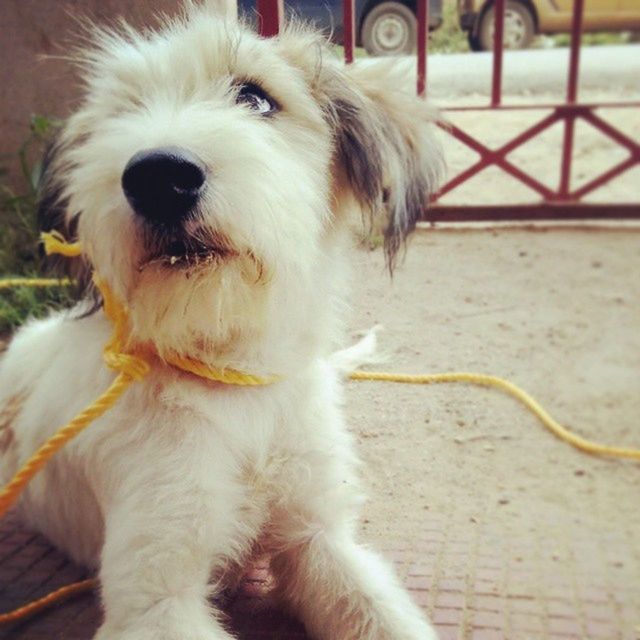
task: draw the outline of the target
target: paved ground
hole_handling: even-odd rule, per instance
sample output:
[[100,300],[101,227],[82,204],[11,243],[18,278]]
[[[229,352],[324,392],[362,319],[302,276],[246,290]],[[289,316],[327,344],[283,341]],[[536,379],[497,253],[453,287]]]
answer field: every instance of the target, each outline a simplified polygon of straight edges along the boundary
[[[420,388],[352,382],[348,389],[348,414],[365,463],[365,479],[372,495],[362,516],[362,538],[389,556],[418,603],[432,616],[443,640],[640,640],[640,464],[589,457],[556,440],[516,403],[494,391],[455,386]],[[563,422],[584,436],[612,443],[640,446],[640,230],[618,231],[442,231],[423,233],[416,238],[392,282],[385,276],[380,253],[359,253],[352,325],[354,329],[384,323],[380,349],[388,360],[376,368],[410,372],[476,370],[508,377],[531,391]],[[6,610],[84,575],[54,550],[10,519],[0,523],[0,610]],[[8,640],[89,640],[100,616],[95,597],[84,595],[22,626],[0,632]],[[253,597],[263,587],[264,569],[246,583],[243,595],[225,603],[232,625],[242,640],[265,638],[288,640],[305,638],[299,626]]]

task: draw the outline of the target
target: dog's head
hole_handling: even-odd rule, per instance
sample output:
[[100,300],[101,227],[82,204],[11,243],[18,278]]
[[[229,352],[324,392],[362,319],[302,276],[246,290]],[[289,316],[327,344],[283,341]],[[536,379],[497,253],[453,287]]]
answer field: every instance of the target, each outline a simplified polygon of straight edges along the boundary
[[[333,303],[343,244],[339,242],[350,211],[364,212],[364,220],[383,220],[386,254],[390,266],[405,236],[413,229],[436,179],[440,158],[428,131],[430,112],[422,101],[404,92],[389,78],[390,68],[342,68],[316,33],[291,23],[278,38],[262,39],[212,8],[190,5],[182,17],[147,33],[95,30],[93,48],[81,56],[87,90],[80,108],[68,121],[49,161],[42,202],[44,226],[63,230],[56,213],[64,208],[67,224],[76,228],[90,264],[130,308],[134,340],[153,343],[161,354],[167,349],[232,366],[275,369],[273,350],[299,354],[302,342],[317,350],[314,336],[327,321],[327,310]],[[272,344],[270,356],[255,347]]]

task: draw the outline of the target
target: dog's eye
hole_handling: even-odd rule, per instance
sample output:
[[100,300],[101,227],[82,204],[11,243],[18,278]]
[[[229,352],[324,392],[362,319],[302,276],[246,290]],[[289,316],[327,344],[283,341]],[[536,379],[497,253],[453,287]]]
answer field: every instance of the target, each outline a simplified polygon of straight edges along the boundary
[[278,110],[278,106],[274,99],[269,96],[261,87],[253,83],[245,83],[240,86],[236,99],[236,103],[246,105],[251,109],[259,113],[260,115],[267,116],[272,114]]

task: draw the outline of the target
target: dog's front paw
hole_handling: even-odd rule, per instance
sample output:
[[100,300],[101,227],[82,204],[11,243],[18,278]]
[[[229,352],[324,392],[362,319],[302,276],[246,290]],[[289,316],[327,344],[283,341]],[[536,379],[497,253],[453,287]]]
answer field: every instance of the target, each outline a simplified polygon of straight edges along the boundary
[[104,623],[95,636],[93,640],[235,640],[232,636],[223,629],[210,610],[198,600],[185,600],[169,598],[159,602],[142,614],[128,616],[116,615],[115,611],[107,611]]
[[106,624],[102,626],[94,637],[94,640],[234,640],[234,638],[222,629],[216,629],[211,623],[205,628],[200,625],[196,628],[191,621],[185,620],[184,625],[179,628],[171,627],[157,623],[151,627],[137,624],[126,629],[118,628]]

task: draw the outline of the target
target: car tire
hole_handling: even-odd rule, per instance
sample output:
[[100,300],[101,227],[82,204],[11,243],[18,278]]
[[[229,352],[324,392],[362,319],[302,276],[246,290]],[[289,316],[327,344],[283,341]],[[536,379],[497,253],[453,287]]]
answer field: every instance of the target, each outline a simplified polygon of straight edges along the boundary
[[416,31],[417,27],[417,18],[410,8],[400,2],[388,1],[377,5],[367,14],[362,24],[361,39],[363,45],[369,55],[376,56],[410,54],[415,51],[417,39]]
[[477,35],[475,35],[473,31],[468,31],[467,36],[469,47],[471,51],[478,52],[483,50]]
[[[505,3],[504,36],[504,49],[524,49],[529,46],[535,34],[535,26],[534,17],[529,9],[519,1],[509,0]],[[480,19],[477,31],[477,40],[481,51],[488,51],[493,49],[494,16],[495,11],[493,5],[488,10],[484,11]]]

